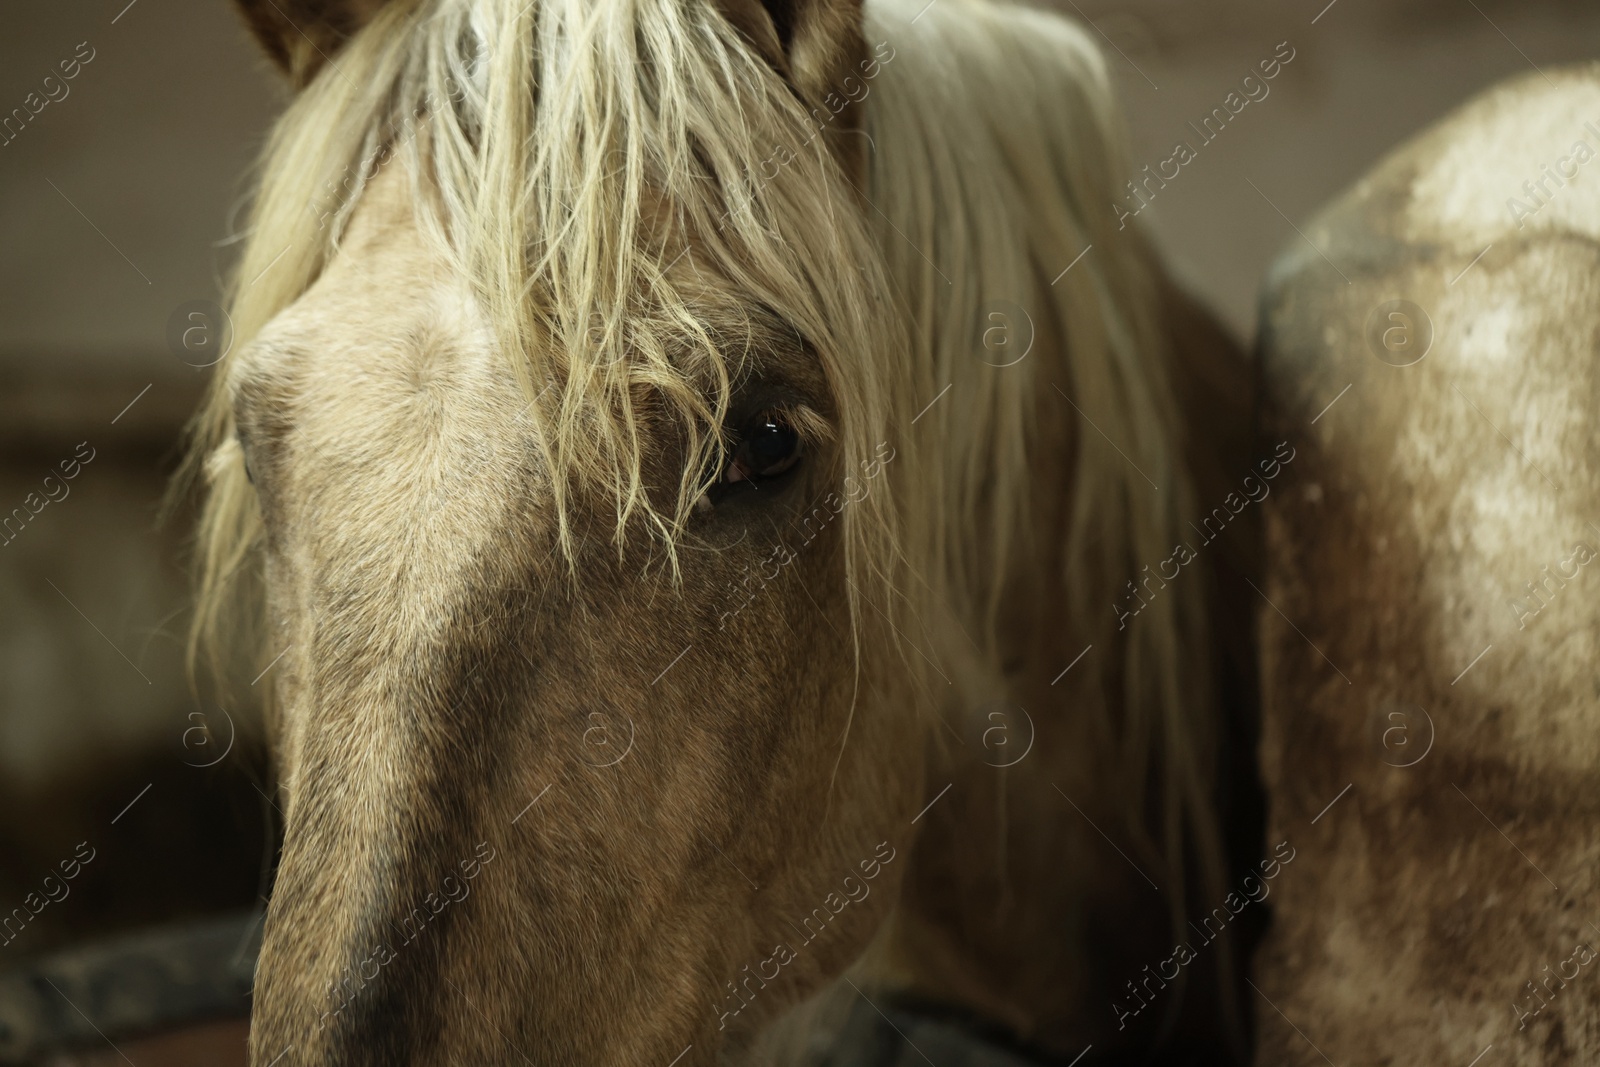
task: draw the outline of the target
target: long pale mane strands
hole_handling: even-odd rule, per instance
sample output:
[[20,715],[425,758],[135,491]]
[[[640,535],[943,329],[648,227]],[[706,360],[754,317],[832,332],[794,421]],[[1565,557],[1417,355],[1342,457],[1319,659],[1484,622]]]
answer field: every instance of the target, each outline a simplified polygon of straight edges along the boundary
[[[1112,608],[1123,581],[1185,540],[1182,516],[1192,512],[1193,491],[1178,453],[1178,417],[1149,251],[1135,229],[1120,230],[1110,204],[1125,169],[1122,130],[1102,58],[1082,30],[1056,16],[972,0],[886,0],[869,6],[869,39],[887,38],[897,51],[871,101],[872,196],[886,220],[879,239],[912,317],[918,395],[931,398],[948,383],[951,395],[922,419],[912,513],[928,517],[935,567],[924,573],[995,667],[1004,655],[997,632],[1001,596],[1018,581],[1036,496],[1053,490],[1035,483],[1038,397],[1044,394],[1077,429],[1065,573],[1056,576],[1077,631],[1102,650],[1124,649],[1119,670],[1094,656],[1081,667],[1123,684],[1121,702],[1081,710],[1105,717],[1106,736],[1120,740],[1138,834],[1145,782],[1154,780],[1160,800],[1161,845],[1176,919],[1181,917],[1186,857],[1198,859],[1201,890],[1220,899],[1221,840],[1212,798],[1213,719],[1205,649],[1203,579],[1181,594],[1155,598],[1120,635]],[[1053,352],[1043,345],[1013,366],[992,366],[980,338],[998,308],[1014,319],[1017,306],[1064,343]],[[977,679],[979,701],[997,692],[993,678]]]

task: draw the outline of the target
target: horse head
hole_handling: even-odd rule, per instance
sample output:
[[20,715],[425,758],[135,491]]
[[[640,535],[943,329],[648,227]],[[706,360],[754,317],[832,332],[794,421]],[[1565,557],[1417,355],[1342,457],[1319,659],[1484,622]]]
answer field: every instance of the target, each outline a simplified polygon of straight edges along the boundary
[[903,342],[877,304],[885,290],[857,197],[863,151],[847,86],[863,86],[874,64],[850,1],[594,4],[446,0],[432,3],[245,3],[252,25],[300,89],[269,153],[234,314],[244,344],[225,362],[201,425],[210,488],[205,541],[216,596],[242,559],[260,587],[274,695],[271,717],[285,836],[260,957],[251,1043],[256,1063],[694,1062],[815,989],[861,952],[893,899],[922,766],[906,700],[874,642],[894,609],[880,594],[893,528],[886,373]]

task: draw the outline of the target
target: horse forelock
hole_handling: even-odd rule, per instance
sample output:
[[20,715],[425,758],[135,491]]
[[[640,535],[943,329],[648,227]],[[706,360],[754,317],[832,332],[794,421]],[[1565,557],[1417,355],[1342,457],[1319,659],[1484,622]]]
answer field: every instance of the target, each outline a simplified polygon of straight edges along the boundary
[[[670,561],[717,454],[730,399],[761,361],[752,344],[758,320],[781,323],[817,361],[827,387],[829,424],[803,418],[802,433],[837,440],[847,470],[896,435],[908,362],[905,335],[875,243],[857,210],[859,192],[817,134],[818,116],[711,3],[686,6],[659,0],[600,5],[568,0],[421,0],[390,5],[331,62],[285,113],[268,145],[230,309],[237,352],[310,287],[337,255],[356,206],[374,178],[393,167],[411,176],[413,218],[466,279],[528,397],[527,418],[549,472],[565,552],[572,559],[569,493],[584,490],[611,498],[619,543],[633,523],[651,531]],[[201,535],[202,591],[196,650],[225,629],[230,587],[260,527],[233,434],[230,362],[225,359],[194,430],[190,469],[211,482]],[[856,590],[895,571],[897,515],[885,489],[844,517]],[[681,477],[665,491],[647,483],[646,419],[670,421],[685,441]],[[753,166],[789,145],[782,165]]]

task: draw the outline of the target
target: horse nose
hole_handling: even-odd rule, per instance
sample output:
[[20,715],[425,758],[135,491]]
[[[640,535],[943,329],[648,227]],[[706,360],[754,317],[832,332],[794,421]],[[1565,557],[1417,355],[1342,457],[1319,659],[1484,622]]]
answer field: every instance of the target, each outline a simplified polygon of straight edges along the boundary
[[[337,737],[310,741],[310,760],[295,771],[297,785],[267,919],[257,974],[251,1041],[253,1063],[289,1067],[295,1064],[417,1064],[439,1028],[439,1003],[454,930],[499,855],[492,844],[471,842],[465,805],[456,804],[454,824],[442,816],[446,808],[418,776],[384,770],[385,758],[370,759],[383,742],[370,740],[350,746]],[[406,763],[413,768],[430,762],[409,751]],[[357,758],[331,758],[363,751]]]

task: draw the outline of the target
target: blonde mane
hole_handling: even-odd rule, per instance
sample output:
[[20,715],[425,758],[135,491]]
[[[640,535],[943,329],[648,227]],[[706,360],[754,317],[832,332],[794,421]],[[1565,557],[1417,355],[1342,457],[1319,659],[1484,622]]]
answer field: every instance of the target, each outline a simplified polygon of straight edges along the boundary
[[[230,304],[237,350],[307,289],[329,263],[367,180],[399,155],[417,176],[418,219],[471,283],[529,395],[528,421],[549,471],[567,557],[572,557],[569,500],[577,488],[599,489],[615,499],[618,542],[631,521],[642,520],[671,555],[718,450],[723,414],[749,358],[736,329],[706,321],[667,273],[686,254],[697,271],[709,267],[745,299],[779,312],[816,352],[837,403],[836,428],[845,470],[867,461],[903,404],[906,334],[883,301],[888,289],[871,236],[851,205],[852,193],[801,102],[712,6],[633,0],[598,5],[579,0],[400,0],[387,6],[296,99],[272,132]],[[193,647],[218,666],[233,584],[248,575],[261,524],[234,434],[225,360],[194,428],[191,469],[210,483],[200,534],[201,594]],[[897,560],[895,510],[886,492],[876,492],[844,518],[852,587],[890,580]],[[674,421],[685,435],[688,459],[669,506],[651,501],[638,429],[643,418]],[[804,145],[771,181],[749,167],[776,143]]]
[[[1150,783],[1161,802],[1159,844],[1179,900],[1185,854],[1214,882],[1221,853],[1210,800],[1211,722],[1198,595],[1160,597],[1119,637],[1111,606],[1125,578],[1178,543],[1189,500],[1150,257],[1133,231],[1118,231],[1110,200],[1124,168],[1102,60],[1083,34],[1060,18],[973,0],[872,0],[866,42],[893,47],[865,101],[870,171],[867,189],[853,189],[797,97],[712,5],[650,0],[394,0],[296,98],[272,133],[230,304],[237,348],[305,292],[329,263],[366,181],[394,155],[407,161],[420,223],[469,281],[526,389],[531,433],[549,472],[569,560],[573,549],[567,511],[579,490],[615,500],[618,543],[629,528],[647,528],[670,559],[706,481],[732,391],[751,363],[734,330],[706,321],[669,269],[686,254],[747,301],[775,310],[814,348],[834,398],[833,431],[847,471],[887,440],[901,451],[892,494],[876,489],[843,516],[851,590],[941,641],[935,660],[972,660],[926,621],[946,617],[982,651],[957,680],[963,693],[995,693],[1001,673],[1000,599],[1031,552],[1040,397],[1055,402],[1075,441],[1060,597],[1083,640],[1121,655],[1086,662],[1116,694],[1085,713],[1104,717],[1134,783]],[[223,647],[237,602],[248,626],[261,521],[234,434],[225,360],[195,425],[190,471],[208,482],[199,543],[201,588],[193,655]],[[1000,369],[978,358],[986,315],[1005,301],[1065,342]],[[665,419],[681,429],[691,459],[669,492],[645,484],[640,424]],[[792,159],[767,176],[753,164],[790,145]],[[857,626],[875,616],[851,600]]]
[[[1220,898],[1221,843],[1210,793],[1215,709],[1210,705],[1203,591],[1153,600],[1120,637],[1112,605],[1145,562],[1166,557],[1185,538],[1183,516],[1192,512],[1192,486],[1178,452],[1179,426],[1151,254],[1136,230],[1123,230],[1109,204],[1125,168],[1122,131],[1102,58],[1082,29],[1060,17],[985,0],[877,0],[868,7],[868,42],[886,38],[897,53],[868,108],[878,240],[913,330],[915,395],[929,399],[948,385],[950,396],[921,419],[915,452],[938,460],[918,465],[910,512],[932,528],[922,572],[985,654],[982,674],[966,683],[976,702],[999,691],[998,609],[1034,525],[1039,397],[1074,427],[1075,446],[1062,592],[1073,631],[1099,649],[1121,649],[1122,659],[1090,659],[1113,703],[1076,711],[1106,717],[1106,736],[1118,739],[1136,807],[1152,774],[1160,804],[1161,846],[1175,908],[1181,908],[1185,857],[1198,860],[1202,889]],[[1006,328],[1026,339],[1048,327],[1065,343],[1006,367],[983,347],[984,330]],[[1137,834],[1143,813],[1135,810],[1129,826]]]

